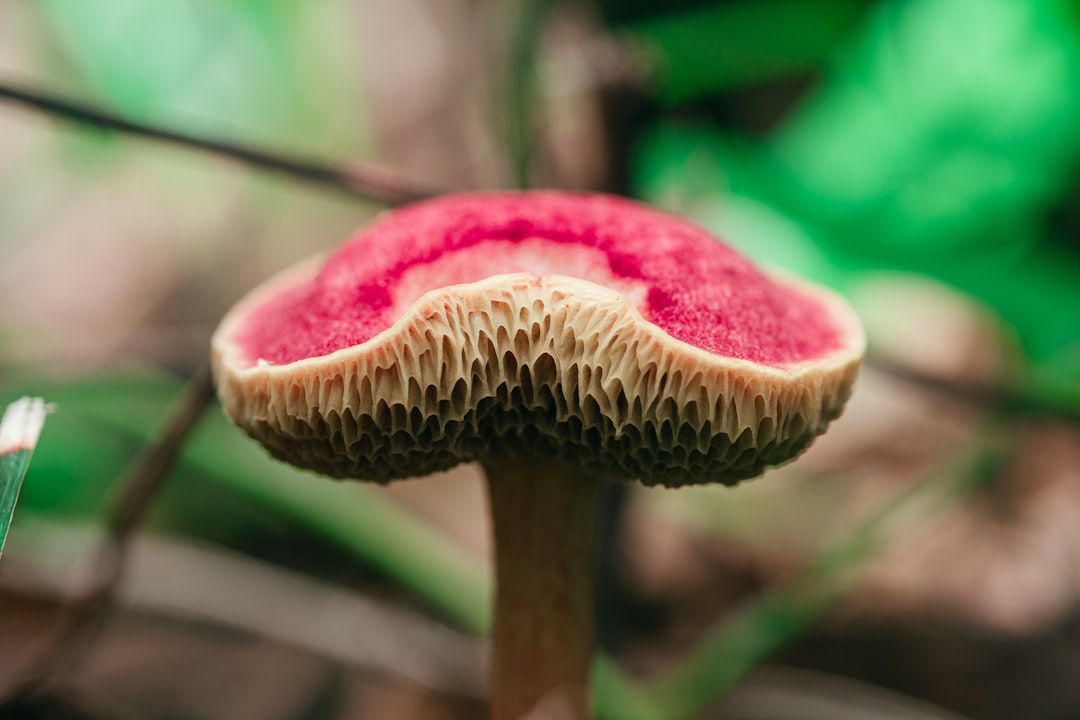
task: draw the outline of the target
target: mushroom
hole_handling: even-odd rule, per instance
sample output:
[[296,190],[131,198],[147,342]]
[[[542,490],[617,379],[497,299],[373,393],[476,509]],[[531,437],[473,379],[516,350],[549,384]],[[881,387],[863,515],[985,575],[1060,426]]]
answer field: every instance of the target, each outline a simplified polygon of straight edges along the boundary
[[408,206],[384,215],[327,258],[306,262],[264,283],[227,314],[212,340],[213,368],[225,412],[277,458],[326,475],[386,483],[478,460],[486,472],[495,537],[496,577],[491,703],[496,720],[519,718],[553,696],[574,708],[575,717],[588,717],[586,687],[593,646],[593,531],[599,474],[667,486],[712,482],[732,485],[795,457],[839,414],[853,384],[864,342],[860,324],[843,299],[801,281],[768,276],[704,231],[683,220],[630,201],[607,196],[541,191],[453,195]]

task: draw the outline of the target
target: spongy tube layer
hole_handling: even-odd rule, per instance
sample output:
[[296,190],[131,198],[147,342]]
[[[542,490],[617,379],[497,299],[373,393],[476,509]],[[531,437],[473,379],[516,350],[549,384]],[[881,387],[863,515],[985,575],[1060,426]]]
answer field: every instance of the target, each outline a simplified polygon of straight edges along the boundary
[[232,342],[248,310],[293,277],[280,278],[237,306],[222,323],[213,340],[214,371],[225,412],[280,459],[330,476],[383,482],[447,469],[462,462],[537,457],[556,459],[611,476],[670,486],[710,482],[733,484],[796,457],[839,414],[849,394],[863,348],[858,322],[844,303],[827,292],[783,280],[818,300],[841,328],[851,328],[848,343],[822,358],[781,369],[714,355],[674,339],[647,321],[621,294],[587,281],[569,277],[514,274],[432,291],[421,298],[399,322],[362,345],[284,365],[243,362],[241,349]]

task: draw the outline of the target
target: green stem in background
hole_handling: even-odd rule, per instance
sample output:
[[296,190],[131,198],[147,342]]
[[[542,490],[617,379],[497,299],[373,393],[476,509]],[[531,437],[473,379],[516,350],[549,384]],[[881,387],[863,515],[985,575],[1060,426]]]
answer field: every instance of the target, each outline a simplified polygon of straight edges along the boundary
[[[323,535],[350,553],[391,576],[428,601],[465,629],[478,633],[485,632],[489,622],[488,582],[479,563],[471,562],[460,549],[437,530],[401,506],[380,489],[356,483],[336,483],[310,476],[266,457],[261,448],[241,437],[219,416],[202,424],[182,451],[183,459],[221,484],[282,512]],[[138,432],[137,423],[129,423],[125,429]],[[237,434],[240,444],[227,440]]]
[[[188,458],[192,464],[238,492],[285,513],[325,537],[357,558],[385,573],[430,603],[454,623],[475,634],[484,634],[490,624],[489,583],[482,566],[440,531],[406,509],[380,489],[355,483],[334,483],[322,478],[308,477],[279,463],[256,463],[237,455],[221,459],[205,453],[206,448],[217,444],[218,437],[210,437],[212,430],[194,438]],[[255,454],[263,452],[253,443],[248,443]]]
[[537,88],[537,60],[539,45],[555,0],[523,0],[516,6],[509,51],[509,72],[505,89],[507,118],[506,122],[507,146],[513,169],[515,186],[522,189],[530,186],[530,172],[533,149],[533,112]]
[[1008,435],[991,422],[971,444],[933,471],[929,478],[902,493],[837,542],[821,551],[798,576],[745,607],[720,625],[672,673],[650,686],[635,684],[609,663],[598,664],[594,678],[594,695],[601,720],[677,720],[694,718],[735,686],[751,670],[817,622],[842,599],[858,572],[915,527],[924,526],[993,481],[1009,452]]
[[48,410],[42,399],[25,397],[10,404],[6,409],[0,422],[0,555],[3,549],[21,487]]

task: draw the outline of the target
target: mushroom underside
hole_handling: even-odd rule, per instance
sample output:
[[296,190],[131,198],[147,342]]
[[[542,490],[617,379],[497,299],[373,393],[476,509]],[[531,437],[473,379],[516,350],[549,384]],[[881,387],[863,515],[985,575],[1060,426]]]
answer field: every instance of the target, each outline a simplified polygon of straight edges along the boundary
[[394,329],[364,345],[287,366],[233,368],[217,352],[216,369],[226,412],[280,459],[330,476],[383,482],[447,469],[463,462],[532,457],[556,460],[614,476],[671,486],[708,482],[733,484],[796,457],[842,410],[857,366],[858,352],[842,352],[786,370],[714,356],[675,340],[647,322],[622,296],[570,278],[515,280],[451,288],[425,297]]

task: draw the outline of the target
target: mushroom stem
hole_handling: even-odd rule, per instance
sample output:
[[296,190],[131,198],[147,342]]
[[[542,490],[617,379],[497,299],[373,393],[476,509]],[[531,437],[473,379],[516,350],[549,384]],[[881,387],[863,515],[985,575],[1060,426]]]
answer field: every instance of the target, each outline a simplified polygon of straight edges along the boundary
[[594,642],[594,598],[595,532],[598,483],[579,468],[538,459],[527,459],[520,462],[485,463],[494,529],[496,564],[496,587],[491,688],[491,707],[493,720],[520,720],[543,701],[545,709],[558,707],[559,717],[582,719],[589,717],[586,689]]

